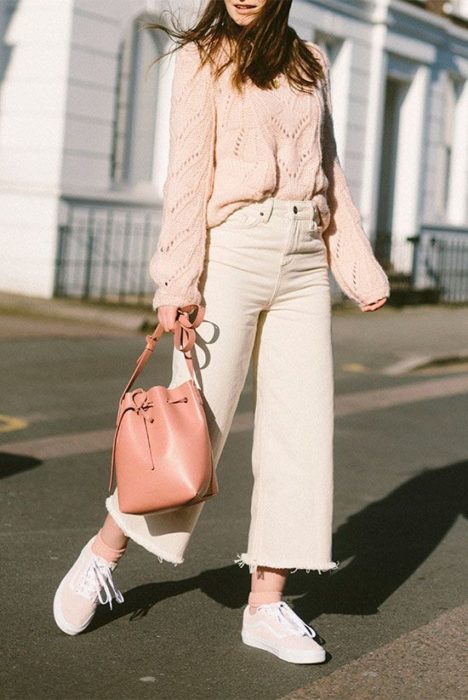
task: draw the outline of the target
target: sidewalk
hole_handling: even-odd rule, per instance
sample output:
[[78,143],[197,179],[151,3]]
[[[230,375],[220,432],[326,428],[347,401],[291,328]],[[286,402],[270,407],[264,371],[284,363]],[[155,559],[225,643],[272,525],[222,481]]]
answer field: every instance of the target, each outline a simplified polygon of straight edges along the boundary
[[371,651],[310,685],[285,696],[280,700],[388,700],[397,697],[401,700],[438,700],[442,698],[449,700],[460,700],[468,695],[468,676],[464,662],[466,647],[466,627],[468,620],[468,605],[463,605],[441,615],[432,622],[412,631],[381,647]]
[[66,320],[92,324],[99,324],[128,331],[140,331],[146,322],[151,324],[156,317],[155,312],[146,306],[136,307],[129,307],[124,305],[100,303],[63,298],[46,299],[39,297],[22,295],[5,292],[0,292],[0,315],[26,316],[30,317]]

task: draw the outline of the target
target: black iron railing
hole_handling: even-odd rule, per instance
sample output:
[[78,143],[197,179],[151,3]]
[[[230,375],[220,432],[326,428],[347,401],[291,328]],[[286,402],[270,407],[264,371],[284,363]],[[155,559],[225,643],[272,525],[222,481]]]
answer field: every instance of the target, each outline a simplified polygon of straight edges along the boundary
[[440,301],[454,303],[468,301],[468,232],[467,228],[428,226],[423,226],[419,235],[410,239],[415,245],[412,279],[412,287],[417,288],[429,287],[438,289]]
[[126,303],[149,302],[154,292],[154,284],[149,275],[149,261],[156,247],[161,212],[160,207],[144,203],[140,204],[119,199],[105,199],[67,198],[62,201],[62,222],[59,227],[56,266],[55,295],[102,301],[116,301]]

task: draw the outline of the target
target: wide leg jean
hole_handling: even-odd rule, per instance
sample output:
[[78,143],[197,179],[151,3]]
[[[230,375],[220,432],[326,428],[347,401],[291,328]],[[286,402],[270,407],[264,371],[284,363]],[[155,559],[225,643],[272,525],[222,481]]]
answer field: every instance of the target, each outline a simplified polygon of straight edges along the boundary
[[[197,382],[204,399],[215,465],[219,463],[252,359],[254,386],[254,418],[252,460],[254,483],[251,501],[251,517],[247,548],[234,561],[253,570],[258,566],[325,571],[337,568],[338,562],[332,561],[334,387],[330,285],[327,257],[319,211],[314,201],[281,200],[270,197],[238,208],[222,224],[207,230],[205,262],[199,285],[206,308],[204,321],[197,329],[197,341],[192,351]],[[116,492],[106,500],[107,509],[126,534],[159,558],[177,564],[182,563],[187,545],[205,504],[199,504],[167,513],[144,515],[131,515],[120,513]],[[183,353],[174,349],[171,387],[184,382],[189,376]]]

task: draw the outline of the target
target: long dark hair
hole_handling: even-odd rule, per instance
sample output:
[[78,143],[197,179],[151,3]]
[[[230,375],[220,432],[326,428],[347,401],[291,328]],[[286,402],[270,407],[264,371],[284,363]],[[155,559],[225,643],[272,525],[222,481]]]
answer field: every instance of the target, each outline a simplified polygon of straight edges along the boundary
[[[172,28],[156,22],[144,22],[144,28],[152,30],[163,30],[177,45],[167,53],[157,58],[151,65],[190,42],[195,42],[200,55],[201,65],[210,60],[216,79],[232,62],[235,66],[232,77],[232,86],[240,91],[249,78],[258,88],[267,89],[274,87],[274,79],[280,74],[284,74],[291,86],[302,92],[311,92],[324,77],[321,63],[311,52],[293,28],[288,25],[288,18],[292,0],[268,0],[248,24],[244,25],[237,24],[228,13],[224,0],[209,0],[205,8],[193,26],[185,29],[175,14],[171,12]],[[219,62],[223,47],[227,49],[227,60],[223,63]]]

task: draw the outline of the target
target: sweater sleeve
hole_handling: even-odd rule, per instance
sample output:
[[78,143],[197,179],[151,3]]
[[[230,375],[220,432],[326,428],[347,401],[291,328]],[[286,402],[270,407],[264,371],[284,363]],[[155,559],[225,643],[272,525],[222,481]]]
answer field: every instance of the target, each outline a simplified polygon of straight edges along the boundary
[[156,249],[151,258],[149,267],[150,275],[156,286],[152,304],[154,311],[161,305],[172,305],[181,306],[193,303],[200,304],[202,298],[197,284],[203,267],[206,239],[206,216],[207,204],[213,184],[214,162],[215,108],[213,83],[208,63],[201,67],[196,44],[187,44],[176,51],[174,73],[171,93],[168,172],[163,188],[163,206],[160,232]]
[[330,84],[330,69],[328,57],[321,49],[319,58],[325,71],[324,92],[324,109],[322,138],[322,166],[328,182],[327,201],[330,212],[330,222],[322,234],[328,250],[329,264],[334,277],[344,293],[361,306],[390,295],[390,287],[388,277],[375,256],[369,239],[363,229],[360,214],[355,204],[345,175],[338,157],[334,129]]

